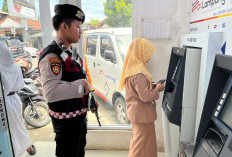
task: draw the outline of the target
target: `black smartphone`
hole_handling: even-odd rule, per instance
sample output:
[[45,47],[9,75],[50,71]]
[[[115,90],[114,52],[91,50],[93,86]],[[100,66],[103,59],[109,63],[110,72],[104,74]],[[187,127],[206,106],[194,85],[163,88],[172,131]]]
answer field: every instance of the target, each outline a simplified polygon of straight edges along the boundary
[[157,84],[159,83],[162,84],[166,81],[164,78],[163,80],[159,80]]
[[164,78],[163,80],[159,80],[155,85],[154,83],[152,89],[155,89],[157,84],[159,83],[162,84],[166,81]]

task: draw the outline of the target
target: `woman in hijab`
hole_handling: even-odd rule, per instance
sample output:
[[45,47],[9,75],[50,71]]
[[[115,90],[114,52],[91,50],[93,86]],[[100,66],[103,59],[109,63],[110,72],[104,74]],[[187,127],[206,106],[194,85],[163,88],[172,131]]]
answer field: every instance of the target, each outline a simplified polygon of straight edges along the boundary
[[36,152],[35,146],[31,145],[29,135],[24,125],[24,123],[22,115],[22,103],[19,96],[17,95],[16,91],[18,91],[24,87],[24,82],[23,80],[21,68],[16,64],[15,64],[11,53],[7,46],[3,43],[0,42],[0,72],[2,80],[4,94],[6,107],[7,111],[8,119],[13,146],[15,157],[19,157],[27,150],[30,155],[34,155]]
[[130,144],[129,153],[129,157],[157,157],[156,139],[154,122],[157,118],[156,109],[156,104],[154,100],[157,100],[159,97],[159,92],[164,91],[164,85],[159,83],[157,84],[155,89],[152,89],[152,76],[148,70],[146,66],[147,62],[151,59],[151,57],[155,50],[155,48],[151,42],[145,39],[134,39],[131,44],[128,50],[124,63],[121,74],[119,85],[119,90],[123,90],[124,86],[125,88],[126,97],[125,97],[127,108],[127,114],[130,121],[132,125],[133,135]]

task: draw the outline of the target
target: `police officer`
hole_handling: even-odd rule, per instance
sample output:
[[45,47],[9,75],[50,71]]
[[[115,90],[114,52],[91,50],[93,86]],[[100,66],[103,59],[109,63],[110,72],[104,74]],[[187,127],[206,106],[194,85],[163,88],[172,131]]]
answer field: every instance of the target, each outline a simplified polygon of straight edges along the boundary
[[76,6],[65,4],[59,4],[54,7],[55,15],[52,19],[54,29],[56,30],[57,36],[55,40],[42,51],[39,60],[39,67],[41,74],[41,81],[43,88],[43,92],[48,102],[49,109],[49,113],[51,117],[54,131],[56,135],[55,137],[56,145],[56,157],[82,157],[85,155],[86,135],[87,131],[86,120],[87,95],[90,90],[90,84],[85,80],[85,76],[80,65],[71,59],[70,44],[78,42],[82,33],[81,26],[85,19],[85,15],[83,11]]

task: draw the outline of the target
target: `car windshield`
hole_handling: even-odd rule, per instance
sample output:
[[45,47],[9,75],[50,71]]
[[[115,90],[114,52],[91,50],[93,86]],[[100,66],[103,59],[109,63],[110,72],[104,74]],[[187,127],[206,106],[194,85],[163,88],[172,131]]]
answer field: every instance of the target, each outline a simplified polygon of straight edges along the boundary
[[129,46],[132,41],[132,35],[117,35],[116,37],[116,41],[119,48],[120,53],[123,61],[124,62],[125,57]]
[[8,39],[9,46],[12,47],[18,47],[23,46],[22,42],[20,40],[16,39],[10,39],[9,41]]
[[6,38],[0,38],[0,42],[1,42],[7,45]]

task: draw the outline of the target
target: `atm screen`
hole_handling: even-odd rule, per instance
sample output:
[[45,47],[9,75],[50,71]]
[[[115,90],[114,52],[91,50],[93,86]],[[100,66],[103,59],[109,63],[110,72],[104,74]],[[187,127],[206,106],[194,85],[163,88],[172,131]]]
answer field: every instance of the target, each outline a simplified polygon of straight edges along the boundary
[[222,110],[220,114],[219,118],[224,122],[231,128],[232,128],[232,89],[229,94]]
[[182,59],[179,59],[177,64],[174,76],[173,80],[177,83],[178,80],[180,75],[181,69],[181,63]]

